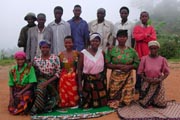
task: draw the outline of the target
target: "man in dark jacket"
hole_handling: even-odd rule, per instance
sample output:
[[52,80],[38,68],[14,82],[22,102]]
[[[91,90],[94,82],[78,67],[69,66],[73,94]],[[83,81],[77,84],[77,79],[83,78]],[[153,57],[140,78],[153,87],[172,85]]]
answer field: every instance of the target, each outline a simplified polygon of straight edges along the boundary
[[18,42],[17,46],[18,44],[18,47],[23,47],[24,48],[24,52],[26,52],[26,47],[28,36],[28,29],[37,25],[35,23],[36,19],[36,15],[33,13],[28,13],[24,18],[24,20],[26,20],[28,24],[22,28],[19,36]]

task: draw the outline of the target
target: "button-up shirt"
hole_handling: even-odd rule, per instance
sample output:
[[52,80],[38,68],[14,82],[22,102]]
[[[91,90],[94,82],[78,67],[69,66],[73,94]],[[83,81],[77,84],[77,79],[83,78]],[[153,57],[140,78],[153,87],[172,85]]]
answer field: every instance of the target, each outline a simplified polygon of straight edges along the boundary
[[84,49],[85,47],[85,43],[87,43],[88,38],[89,40],[89,35],[88,26],[87,22],[81,18],[80,17],[80,21],[76,22],[73,17],[72,19],[71,19],[68,21],[70,25],[71,29],[71,34],[73,38],[74,42],[74,44],[73,49],[76,50],[80,51]]
[[70,24],[67,22],[63,20],[61,20],[60,23],[56,24],[58,23],[55,23],[55,21],[51,22],[48,26],[50,28],[51,32],[53,38],[51,42],[51,52],[54,54],[58,55],[58,53],[65,50],[64,43],[64,38],[69,35],[71,35],[71,33]]
[[104,20],[104,22],[100,23],[99,24],[97,20],[94,20],[92,21],[87,25],[89,25],[89,29],[90,33],[92,33],[96,32],[100,34],[102,39],[101,38],[101,43],[99,47],[103,49],[104,51],[106,48],[106,46],[108,42],[111,46],[113,41],[113,35],[112,37],[114,27],[112,23],[110,21]]
[[[123,30],[128,30],[128,40],[126,42],[126,46],[131,47],[132,34],[134,26],[135,25],[131,22],[130,21],[126,21],[126,23],[122,24],[122,22],[117,22],[116,24],[115,22],[113,35],[116,39],[116,35],[118,31],[118,30],[122,29]],[[116,46],[118,43],[119,42],[116,42]]]

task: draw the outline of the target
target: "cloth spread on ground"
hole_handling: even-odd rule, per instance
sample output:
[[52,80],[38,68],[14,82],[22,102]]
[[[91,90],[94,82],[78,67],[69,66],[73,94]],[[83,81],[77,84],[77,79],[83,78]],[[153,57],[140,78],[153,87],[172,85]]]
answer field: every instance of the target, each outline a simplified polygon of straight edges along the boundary
[[91,118],[100,117],[107,114],[114,112],[115,111],[107,106],[103,106],[105,107],[95,108],[86,109],[76,108],[66,108],[58,109],[54,111],[46,113],[40,114],[33,116],[31,116],[31,120],[54,120],[58,119],[57,120],[61,119],[62,120],[67,119],[65,120],[80,119]]
[[145,109],[140,106],[141,105],[135,104],[130,105],[132,106],[127,106],[122,108],[118,108],[117,112],[119,116],[121,119],[130,120],[179,120],[180,118],[180,103],[172,102],[168,102],[167,107],[165,109],[151,108]]

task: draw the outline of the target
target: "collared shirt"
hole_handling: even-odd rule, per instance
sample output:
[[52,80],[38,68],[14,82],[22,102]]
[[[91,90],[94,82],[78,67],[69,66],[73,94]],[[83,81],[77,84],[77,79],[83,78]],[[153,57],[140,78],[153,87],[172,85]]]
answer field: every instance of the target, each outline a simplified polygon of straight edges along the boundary
[[113,35],[112,37],[114,27],[112,23],[110,21],[104,20],[104,22],[99,24],[97,20],[94,20],[92,21],[87,25],[89,25],[89,29],[90,33],[98,32],[100,34],[102,38],[100,46],[100,49],[101,47],[104,51],[106,48],[106,46],[108,42],[111,46],[113,41]]
[[[127,23],[122,24],[122,22],[117,22],[116,24],[115,22],[113,35],[116,39],[116,35],[118,31],[118,30],[122,29],[123,30],[128,30],[128,40],[126,42],[126,46],[131,47],[131,41],[133,36],[132,35],[133,30],[134,26],[134,24],[132,22],[128,21],[125,22]],[[116,42],[116,46],[118,43],[119,42]]]
[[36,55],[40,56],[41,52],[39,47],[39,43],[42,39],[43,40],[44,33],[45,29],[45,26],[41,32],[38,28],[38,40],[37,44]]
[[74,18],[73,18],[68,21],[70,25],[71,29],[71,34],[73,38],[74,42],[74,44],[73,49],[76,50],[80,51],[84,49],[85,47],[85,43],[87,43],[88,38],[89,40],[89,35],[88,26],[87,22],[81,18],[80,17],[80,21],[79,22],[75,22]]
[[64,43],[64,38],[69,35],[71,35],[71,33],[70,24],[67,22],[63,20],[61,20],[60,23],[56,24],[58,23],[55,23],[55,21],[51,22],[48,26],[50,28],[52,36],[53,36],[53,38],[51,42],[51,50],[52,48],[51,52],[54,54],[58,55],[58,53],[65,50]]
[[136,50],[140,59],[141,59],[142,56],[145,56],[149,54],[149,51],[148,42],[152,41],[157,39],[156,32],[153,26],[149,25],[145,27],[142,23],[141,24],[137,24],[134,28],[133,35],[136,42],[135,46],[135,50]]

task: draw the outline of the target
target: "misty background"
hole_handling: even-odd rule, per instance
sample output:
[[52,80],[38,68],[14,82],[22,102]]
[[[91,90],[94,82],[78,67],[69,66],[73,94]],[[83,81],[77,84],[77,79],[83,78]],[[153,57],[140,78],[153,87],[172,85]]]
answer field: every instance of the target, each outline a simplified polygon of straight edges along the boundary
[[139,16],[141,11],[148,11],[150,15],[151,23],[156,29],[157,33],[161,35],[166,35],[166,34],[174,36],[179,40],[180,32],[180,0],[111,0],[113,1],[105,0],[50,0],[52,1],[44,0],[37,0],[15,1],[7,0],[5,1],[1,1],[0,8],[1,15],[0,30],[0,42],[1,40],[0,47],[0,54],[11,55],[18,50],[17,43],[19,35],[20,29],[28,23],[24,20],[24,16],[29,12],[33,12],[37,15],[39,13],[45,13],[47,18],[46,25],[55,19],[54,18],[53,10],[55,6],[62,6],[64,10],[63,14],[62,19],[66,21],[73,17],[73,12],[72,12],[74,5],[79,4],[82,8],[82,12],[81,17],[88,22],[97,18],[96,15],[97,9],[102,7],[106,9],[106,15],[105,19],[106,19],[114,23],[120,20],[119,10],[122,6],[126,6],[130,9],[129,20],[135,23],[139,21]]

